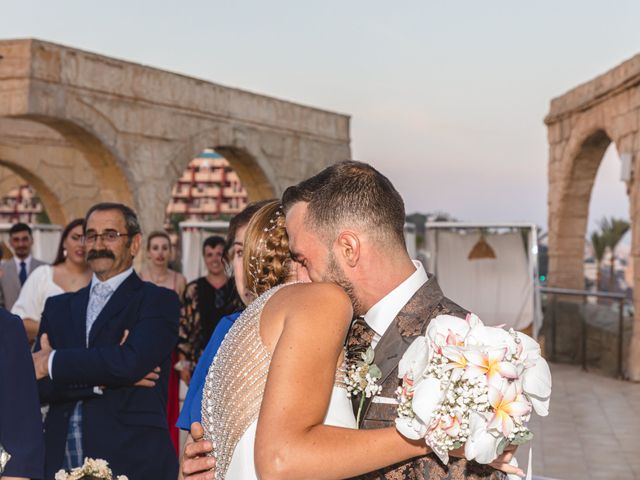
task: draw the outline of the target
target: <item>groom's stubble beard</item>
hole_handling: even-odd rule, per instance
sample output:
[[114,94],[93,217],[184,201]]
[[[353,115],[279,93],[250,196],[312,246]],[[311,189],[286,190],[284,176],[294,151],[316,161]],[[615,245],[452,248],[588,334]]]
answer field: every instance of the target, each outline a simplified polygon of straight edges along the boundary
[[323,281],[334,283],[343,289],[350,299],[354,313],[354,316],[361,316],[366,313],[355,293],[355,289],[353,283],[347,279],[345,273],[338,264],[332,251],[329,251],[329,255],[327,267],[327,272],[323,279]]

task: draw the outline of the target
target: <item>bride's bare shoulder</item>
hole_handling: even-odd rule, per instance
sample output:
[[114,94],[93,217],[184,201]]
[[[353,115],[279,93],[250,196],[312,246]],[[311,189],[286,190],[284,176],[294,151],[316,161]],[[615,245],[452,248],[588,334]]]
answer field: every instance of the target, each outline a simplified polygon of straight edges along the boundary
[[274,294],[273,299],[287,309],[291,308],[297,310],[301,308],[307,309],[312,308],[326,309],[329,304],[340,309],[351,308],[351,303],[349,298],[343,289],[335,284],[327,282],[307,282],[305,283],[295,283],[284,287]]
[[260,329],[262,340],[269,350],[273,351],[284,329],[290,332],[298,332],[306,337],[316,331],[323,332],[337,332],[336,337],[341,337],[349,324],[352,317],[352,307],[348,296],[341,288],[334,284],[328,283],[298,283],[285,286],[274,293],[265,305],[261,316]]

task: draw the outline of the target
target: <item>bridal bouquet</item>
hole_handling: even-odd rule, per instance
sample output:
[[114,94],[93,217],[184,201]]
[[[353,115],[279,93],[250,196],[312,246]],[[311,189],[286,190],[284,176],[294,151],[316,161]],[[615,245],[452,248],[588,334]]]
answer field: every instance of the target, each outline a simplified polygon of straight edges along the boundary
[[55,480],[129,480],[126,476],[122,475],[114,476],[106,461],[101,459],[85,458],[84,464],[81,467],[73,469],[70,473],[67,473],[63,470],[58,471],[55,475]]
[[449,451],[464,446],[465,458],[484,464],[491,463],[509,444],[520,445],[530,440],[532,435],[527,426],[532,410],[541,416],[547,416],[551,391],[551,376],[547,362],[542,358],[539,344],[528,335],[502,328],[485,326],[476,315],[470,314],[464,319],[448,315],[440,315],[431,321],[424,336],[418,337],[410,346],[399,363],[399,376],[403,382],[397,393],[399,403],[396,427],[406,438],[415,439],[423,438],[444,464],[448,463]]

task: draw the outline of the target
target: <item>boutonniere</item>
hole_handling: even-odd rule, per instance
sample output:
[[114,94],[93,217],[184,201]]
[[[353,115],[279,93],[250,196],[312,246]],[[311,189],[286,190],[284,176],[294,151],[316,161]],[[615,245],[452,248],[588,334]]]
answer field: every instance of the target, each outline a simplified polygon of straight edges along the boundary
[[360,424],[360,418],[364,404],[365,398],[369,398],[378,394],[383,388],[376,382],[381,378],[382,373],[378,366],[373,362],[375,355],[373,348],[370,347],[360,355],[361,359],[350,364],[345,375],[345,383],[347,387],[347,393],[348,397],[356,397],[360,394],[360,399],[359,406],[356,418],[356,424]]
[[1,476],[7,464],[11,457],[11,456],[0,444],[0,474]]

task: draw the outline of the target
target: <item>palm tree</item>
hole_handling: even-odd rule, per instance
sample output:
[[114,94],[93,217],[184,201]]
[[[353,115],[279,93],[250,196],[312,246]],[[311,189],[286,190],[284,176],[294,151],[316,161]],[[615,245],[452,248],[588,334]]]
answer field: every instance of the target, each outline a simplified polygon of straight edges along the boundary
[[608,219],[604,217],[600,223],[600,228],[606,245],[610,250],[611,254],[610,267],[609,290],[613,292],[615,284],[615,250],[618,244],[630,228],[630,224],[625,220],[612,217]]
[[602,262],[607,246],[605,239],[602,233],[595,231],[591,235],[591,243],[596,261],[596,274],[595,289],[596,291],[600,290],[601,270],[601,266]]

